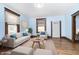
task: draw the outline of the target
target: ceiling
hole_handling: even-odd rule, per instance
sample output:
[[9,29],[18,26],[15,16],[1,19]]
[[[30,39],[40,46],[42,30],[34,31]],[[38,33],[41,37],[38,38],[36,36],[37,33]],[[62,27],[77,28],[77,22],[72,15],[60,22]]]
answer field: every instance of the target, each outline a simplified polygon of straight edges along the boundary
[[6,5],[8,5],[10,7],[16,9],[14,10],[18,10],[18,11],[23,13],[28,16],[35,17],[41,17],[50,16],[54,16],[65,15],[66,12],[75,5],[77,4],[71,3],[43,3],[43,7],[42,8],[38,8],[34,6],[34,3],[6,3]]

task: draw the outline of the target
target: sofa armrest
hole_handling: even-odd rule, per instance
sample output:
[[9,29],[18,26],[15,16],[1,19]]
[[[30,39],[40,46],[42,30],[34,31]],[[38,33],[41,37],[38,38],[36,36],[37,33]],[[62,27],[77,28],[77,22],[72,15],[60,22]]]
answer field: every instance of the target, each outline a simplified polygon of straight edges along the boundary
[[9,39],[8,38],[8,43],[13,43],[15,39],[11,39],[13,38]]
[[11,38],[9,40],[8,38],[7,45],[5,46],[10,47],[14,45],[14,43],[15,39]]

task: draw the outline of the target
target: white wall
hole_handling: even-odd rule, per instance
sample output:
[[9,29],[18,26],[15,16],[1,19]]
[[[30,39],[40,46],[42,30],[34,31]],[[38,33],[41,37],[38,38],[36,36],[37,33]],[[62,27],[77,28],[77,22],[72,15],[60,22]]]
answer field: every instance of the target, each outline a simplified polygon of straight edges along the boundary
[[[21,32],[25,31],[28,27],[28,22],[29,18],[26,16],[22,14],[21,13],[20,20],[20,32]],[[23,24],[24,21],[25,24]]]
[[29,21],[29,27],[32,28],[33,32],[31,33],[34,35],[36,35],[36,18],[30,18]]
[[4,5],[0,4],[0,41],[5,34],[5,29],[4,31],[5,27],[5,23],[4,25],[5,20],[3,19],[5,19],[4,12],[4,7],[3,9]]

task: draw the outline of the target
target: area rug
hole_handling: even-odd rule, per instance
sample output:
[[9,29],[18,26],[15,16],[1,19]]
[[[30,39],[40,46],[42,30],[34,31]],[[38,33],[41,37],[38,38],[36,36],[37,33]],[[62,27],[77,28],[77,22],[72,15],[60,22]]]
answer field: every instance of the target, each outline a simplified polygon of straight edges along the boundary
[[[44,44],[45,48],[43,49],[51,50],[53,54],[58,54],[54,44],[52,39],[47,39],[49,40],[44,40]],[[31,39],[22,45],[20,46],[27,47],[32,47],[33,41],[34,39],[35,41],[35,38],[31,38]]]

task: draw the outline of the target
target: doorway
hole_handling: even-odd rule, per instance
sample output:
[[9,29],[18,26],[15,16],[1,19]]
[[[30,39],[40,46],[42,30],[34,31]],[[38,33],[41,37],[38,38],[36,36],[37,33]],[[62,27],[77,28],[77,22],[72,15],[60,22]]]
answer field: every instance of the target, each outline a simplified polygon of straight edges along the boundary
[[51,37],[54,38],[61,38],[61,21],[52,21],[51,24]]
[[75,44],[76,40],[77,30],[76,26],[77,22],[76,24],[76,18],[79,14],[79,11],[78,11],[73,14],[72,15],[72,42],[74,42]]

